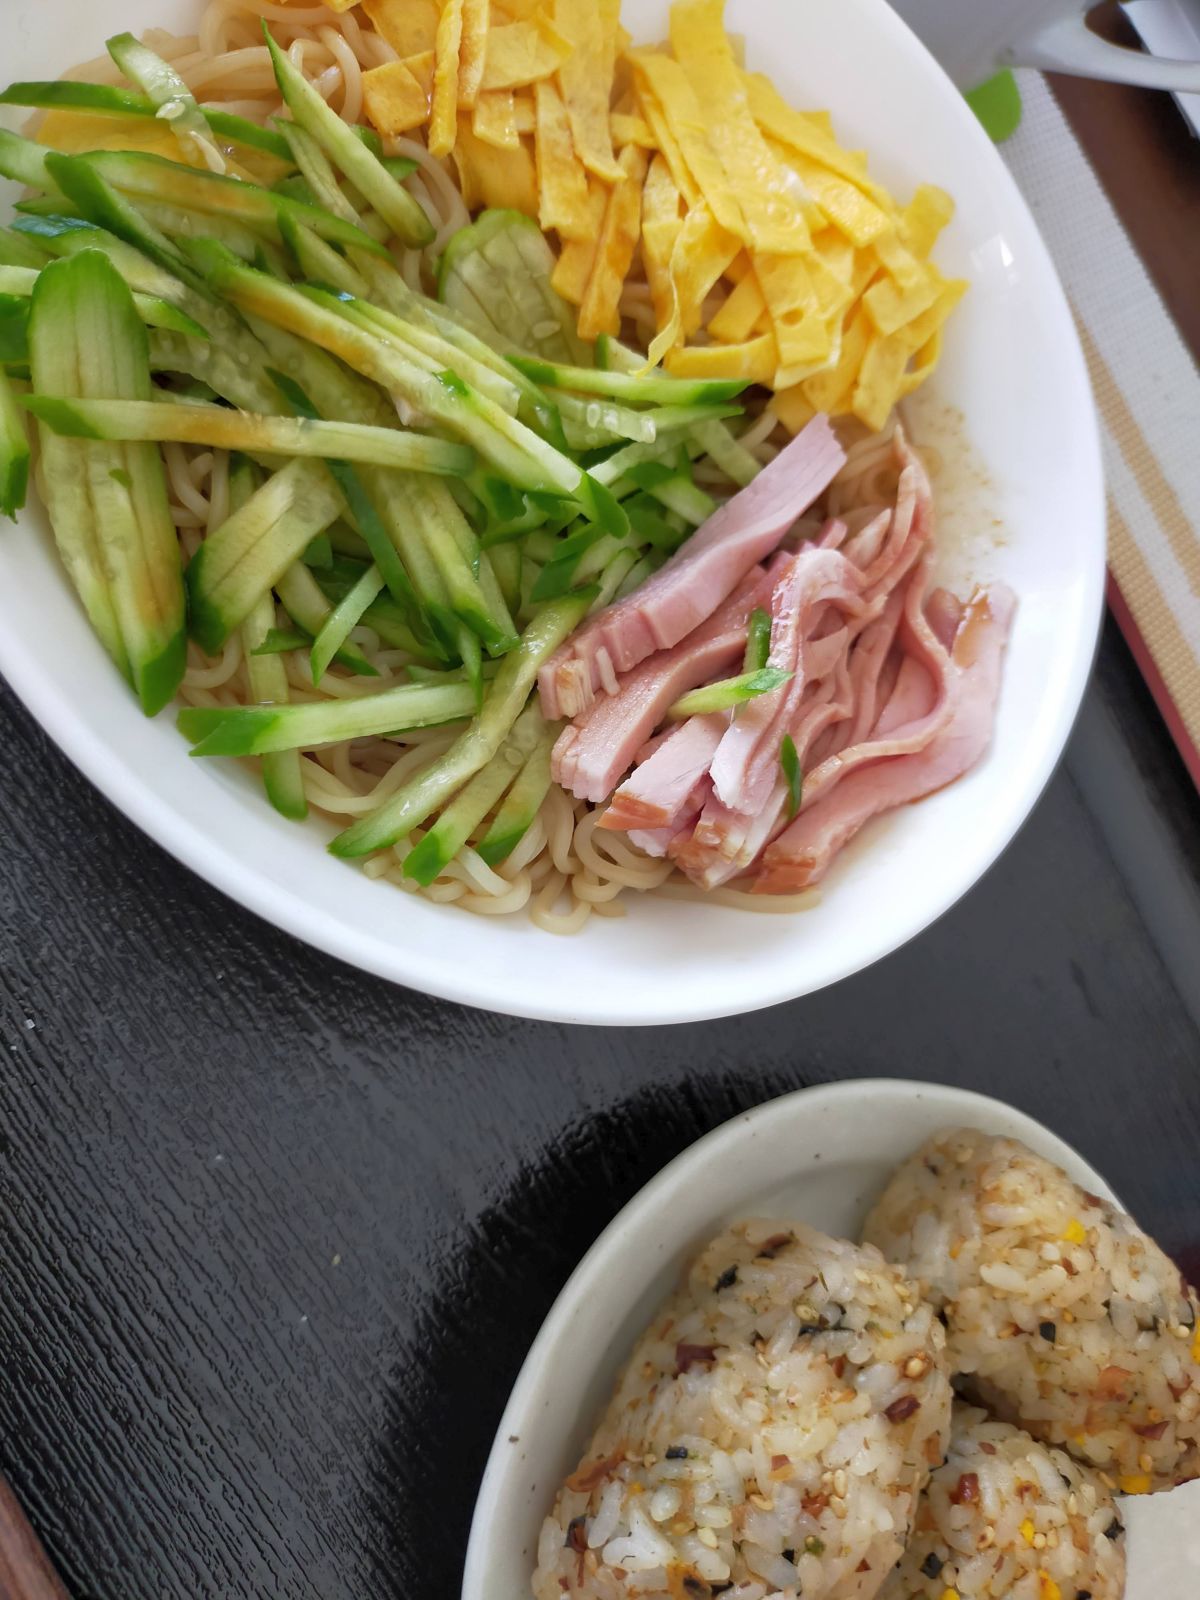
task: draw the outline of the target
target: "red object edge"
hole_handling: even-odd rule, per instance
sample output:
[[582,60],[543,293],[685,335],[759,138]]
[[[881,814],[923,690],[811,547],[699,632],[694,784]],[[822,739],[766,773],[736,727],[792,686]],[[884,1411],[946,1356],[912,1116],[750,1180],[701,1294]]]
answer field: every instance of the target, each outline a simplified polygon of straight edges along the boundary
[[1110,569],[1107,580],[1106,593],[1108,605],[1135,659],[1150,692],[1195,785],[1200,791],[1200,753],[1187,728],[1159,671],[1149,647],[1122,593],[1115,577]]

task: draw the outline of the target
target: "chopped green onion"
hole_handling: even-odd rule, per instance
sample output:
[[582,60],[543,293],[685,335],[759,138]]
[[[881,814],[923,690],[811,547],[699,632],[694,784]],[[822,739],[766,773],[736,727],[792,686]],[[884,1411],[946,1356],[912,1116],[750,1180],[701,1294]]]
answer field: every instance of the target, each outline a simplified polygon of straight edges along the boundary
[[670,707],[667,716],[676,719],[726,710],[779,687],[790,680],[794,674],[777,668],[765,667],[704,686],[685,694]]
[[802,775],[798,756],[794,742],[790,734],[785,734],[781,744],[780,763],[788,792],[788,801],[787,816],[789,822],[794,818],[800,806],[802,795]]
[[772,620],[770,614],[761,607],[756,607],[751,613],[748,623],[746,648],[743,665],[743,672],[753,672],[766,667],[769,656],[772,630]]

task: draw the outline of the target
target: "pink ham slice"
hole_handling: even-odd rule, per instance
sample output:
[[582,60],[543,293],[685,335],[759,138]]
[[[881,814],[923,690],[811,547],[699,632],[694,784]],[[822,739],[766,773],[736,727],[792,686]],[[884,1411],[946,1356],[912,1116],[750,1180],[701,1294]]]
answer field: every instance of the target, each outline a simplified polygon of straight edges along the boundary
[[826,417],[819,414],[749,484],[718,509],[647,582],[588,621],[540,670],[539,685],[542,709],[547,719],[578,716],[591,706],[602,687],[612,693],[616,675],[627,673],[655,652],[674,647],[707,620],[755,565],[774,550],[799,516],[822,494],[846,460]]
[[790,730],[807,686],[827,674],[846,649],[846,636],[832,653],[823,639],[814,638],[815,620],[827,606],[850,617],[863,618],[867,609],[860,596],[861,579],[857,568],[833,548],[807,547],[801,550],[778,580],[772,595],[772,633],[768,664],[791,674],[790,680],[748,702],[728,728],[713,759],[711,771],[716,795],[727,807],[747,813],[757,812],[764,804],[777,777],[781,740]]
[[[597,826],[608,830],[663,829],[677,824],[701,780],[705,778],[713,756],[729,723],[728,712],[690,717],[669,734],[618,789]],[[695,817],[702,806],[691,805],[690,814]]]
[[653,829],[630,829],[628,835],[629,841],[650,856],[658,858],[667,857],[673,844],[688,834],[711,795],[711,782],[706,776],[697,783],[684,808],[672,824]]
[[771,572],[756,568],[707,622],[674,648],[659,652],[621,680],[618,694],[597,700],[583,717],[562,731],[552,753],[552,774],[557,782],[580,798],[596,803],[606,800],[675,699],[684,693],[721,675],[743,657],[749,613],[769,595],[773,580]]
[[[935,737],[919,751],[866,764],[844,777],[822,800],[803,811],[767,849],[754,887],[756,893],[790,893],[819,881],[839,851],[865,823],[880,813],[920,799],[958,779],[981,759],[991,740],[1003,655],[1015,609],[1015,598],[1007,588],[999,586],[972,596],[955,635],[950,659],[954,685],[950,716]],[[930,682],[920,683],[921,667],[910,657],[905,660],[889,705],[880,719],[880,732],[887,735],[889,722],[911,718],[933,691]],[[897,699],[906,702],[893,711]]]

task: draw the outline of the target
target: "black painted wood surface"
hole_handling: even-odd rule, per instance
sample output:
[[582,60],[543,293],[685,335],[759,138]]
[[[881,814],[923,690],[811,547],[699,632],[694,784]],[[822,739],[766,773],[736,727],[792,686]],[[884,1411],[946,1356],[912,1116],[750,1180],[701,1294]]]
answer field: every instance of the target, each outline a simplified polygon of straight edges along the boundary
[[[676,1151],[739,1109],[801,1084],[876,1074],[933,1078],[1002,1095],[1077,1144],[1180,1260],[1200,1267],[1199,805],[1117,638],[1107,637],[1092,705],[1113,737],[1084,753],[1085,730],[1020,838],[980,886],[934,929],[871,971],[820,995],[752,1017],[660,1031],[591,1031],[501,1019],[429,1000],[351,971],[275,932],[176,865],[88,788],[6,692],[0,694],[0,1461],[73,1593],[112,1600],[260,1596],[332,1599],[454,1595],[476,1483],[508,1388],[541,1318],[576,1259],[617,1208]],[[1130,871],[1131,828],[1155,834],[1166,856]],[[1113,808],[1131,774],[1154,826]]]

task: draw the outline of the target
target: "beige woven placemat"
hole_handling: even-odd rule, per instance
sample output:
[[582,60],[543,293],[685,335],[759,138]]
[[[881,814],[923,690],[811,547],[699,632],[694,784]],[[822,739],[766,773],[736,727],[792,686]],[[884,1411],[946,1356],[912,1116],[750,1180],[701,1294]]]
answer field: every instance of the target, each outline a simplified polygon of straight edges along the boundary
[[1043,232],[1074,310],[1100,413],[1109,503],[1109,601],[1196,783],[1200,788],[1200,375],[1062,113],[1038,73],[1018,74],[1025,110],[1019,131],[1000,148]]

